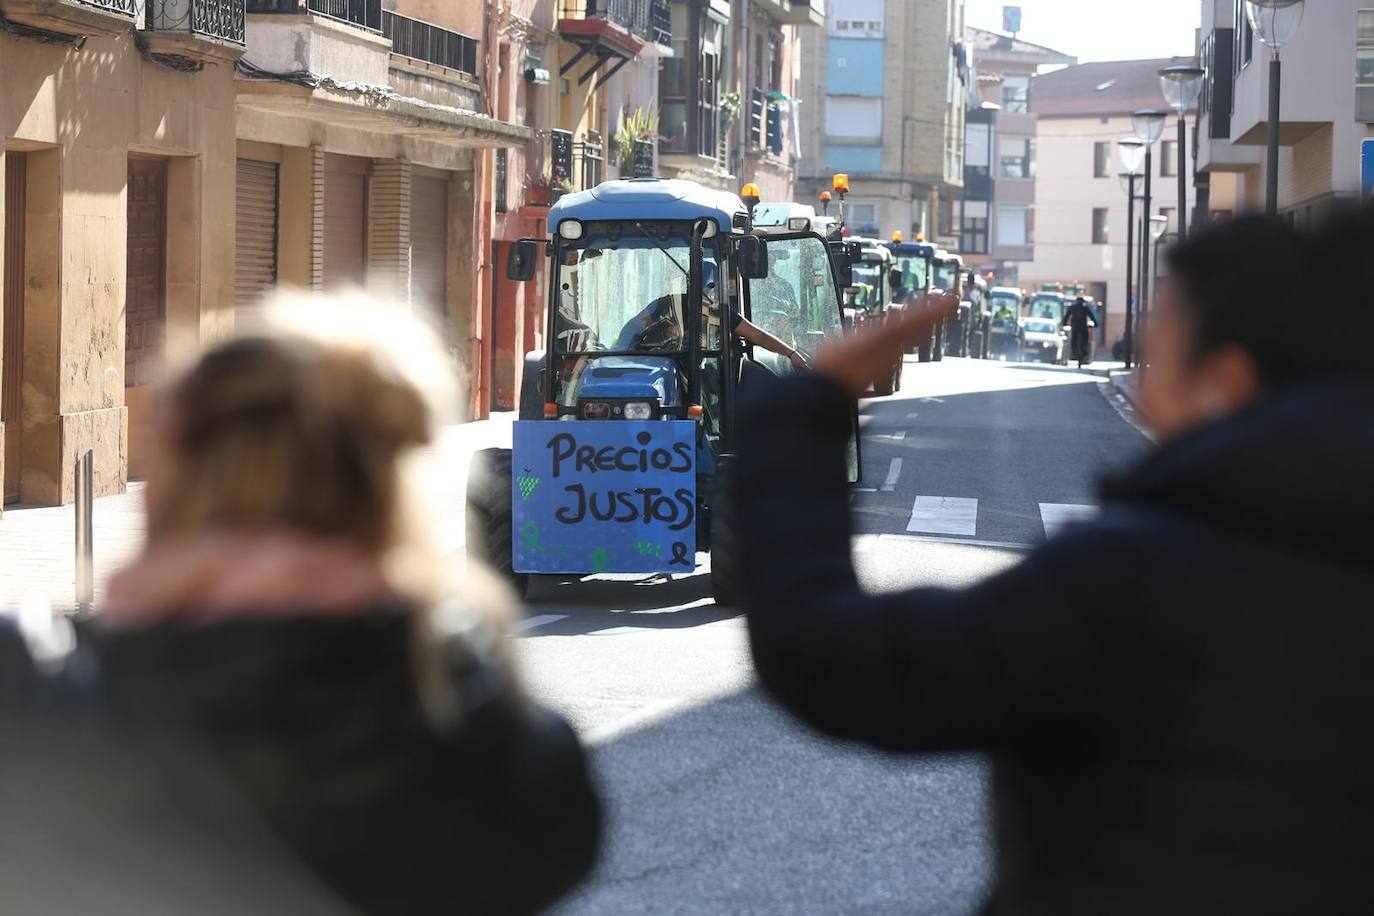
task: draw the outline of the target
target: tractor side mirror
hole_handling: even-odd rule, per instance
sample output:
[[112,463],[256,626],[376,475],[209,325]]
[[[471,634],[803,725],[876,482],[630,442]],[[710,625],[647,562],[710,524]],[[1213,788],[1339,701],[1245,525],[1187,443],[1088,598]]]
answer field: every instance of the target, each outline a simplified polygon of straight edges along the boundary
[[846,289],[855,285],[854,279],[853,258],[846,252],[833,255],[832,260],[836,276],[840,287]]
[[536,240],[528,239],[520,239],[513,243],[509,252],[506,269],[507,279],[518,282],[526,282],[534,278],[538,256],[539,244]]
[[737,252],[738,272],[742,278],[751,280],[767,278],[769,274],[767,248],[767,242],[760,236],[748,235],[739,239]]
[[893,290],[899,289],[902,285],[903,278],[901,270],[897,268],[889,269],[888,278],[889,287]]

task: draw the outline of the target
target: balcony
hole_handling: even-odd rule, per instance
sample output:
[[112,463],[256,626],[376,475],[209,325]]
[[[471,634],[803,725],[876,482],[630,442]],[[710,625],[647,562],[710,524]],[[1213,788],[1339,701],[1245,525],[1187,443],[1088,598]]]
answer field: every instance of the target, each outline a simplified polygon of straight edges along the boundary
[[555,129],[535,129],[527,146],[525,158],[527,170],[523,206],[533,208],[548,208],[567,192],[573,191],[574,145],[572,132]]
[[562,38],[578,46],[578,52],[561,67],[560,76],[567,77],[572,70],[585,61],[589,62],[577,81],[580,86],[600,74],[592,89],[598,88],[631,59],[641,56],[671,56],[671,0],[558,0],[558,31]]
[[601,183],[604,177],[605,155],[603,139],[599,132],[589,130],[584,133],[580,141],[574,146],[578,167],[577,171],[580,179],[578,190],[587,190],[595,187]]
[[279,14],[299,14],[312,13],[375,32],[382,31],[382,0],[247,0],[247,12],[252,13]]
[[111,37],[127,33],[136,21],[136,0],[4,0],[3,9],[5,19],[13,24],[47,32],[74,37]]
[[245,0],[146,0],[144,36],[152,52],[173,55],[204,62],[234,61],[243,53],[245,45]]
[[763,10],[778,23],[802,26],[824,26],[826,22],[825,0],[756,0],[757,7]]
[[392,41],[392,53],[473,76],[477,73],[477,40],[469,36],[439,27],[427,22],[386,11],[382,11],[381,32]]

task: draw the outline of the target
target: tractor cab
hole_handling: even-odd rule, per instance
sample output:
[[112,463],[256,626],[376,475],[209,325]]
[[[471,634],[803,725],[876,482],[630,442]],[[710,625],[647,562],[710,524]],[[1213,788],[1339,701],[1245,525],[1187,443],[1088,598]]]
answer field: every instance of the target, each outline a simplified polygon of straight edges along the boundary
[[513,451],[488,450],[469,484],[469,551],[522,586],[530,573],[692,572],[697,549],[711,549],[713,581],[721,601],[733,598],[733,550],[721,547],[729,525],[717,508],[734,445],[734,405],[737,388],[757,375],[786,376],[796,371],[788,359],[742,343],[732,332],[741,315],[806,356],[842,334],[841,295],[827,242],[812,231],[752,231],[749,210],[740,197],[681,180],[619,179],[563,198],[549,211],[549,239],[522,239],[513,246],[506,274],[515,281],[531,281],[542,263],[547,287],[546,350],[526,355]]
[[844,308],[846,317],[854,329],[860,329],[868,322],[879,319],[892,307],[894,294],[899,278],[893,271],[891,253],[875,239],[851,238],[846,242],[858,245],[858,258],[852,260],[852,282],[844,289]]

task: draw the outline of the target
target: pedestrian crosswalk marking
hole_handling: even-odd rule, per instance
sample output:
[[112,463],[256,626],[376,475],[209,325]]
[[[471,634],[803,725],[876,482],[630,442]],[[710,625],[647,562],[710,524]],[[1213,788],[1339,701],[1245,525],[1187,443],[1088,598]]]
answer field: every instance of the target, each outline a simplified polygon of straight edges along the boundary
[[1052,538],[1066,526],[1078,522],[1088,521],[1096,517],[1099,511],[1096,505],[1040,503],[1039,507],[1046,538]]
[[894,491],[900,475],[902,466],[902,458],[895,458],[891,460],[888,475],[881,489],[885,492],[890,492]]
[[974,536],[976,531],[978,500],[973,498],[927,496],[916,496],[906,530],[911,533],[917,533]]

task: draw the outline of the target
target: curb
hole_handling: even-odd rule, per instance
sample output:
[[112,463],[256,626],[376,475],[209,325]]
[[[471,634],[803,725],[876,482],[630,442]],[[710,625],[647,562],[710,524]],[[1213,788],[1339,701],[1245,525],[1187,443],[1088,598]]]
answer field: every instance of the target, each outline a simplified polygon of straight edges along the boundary
[[1108,374],[1108,380],[1113,387],[1130,405],[1134,409],[1138,409],[1135,373],[1134,370],[1114,370]]

